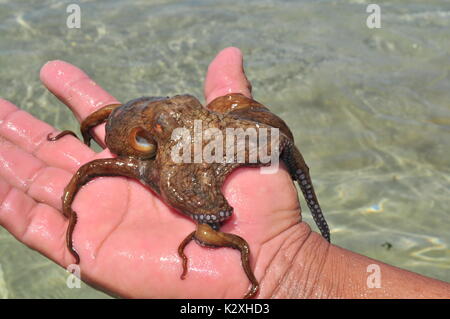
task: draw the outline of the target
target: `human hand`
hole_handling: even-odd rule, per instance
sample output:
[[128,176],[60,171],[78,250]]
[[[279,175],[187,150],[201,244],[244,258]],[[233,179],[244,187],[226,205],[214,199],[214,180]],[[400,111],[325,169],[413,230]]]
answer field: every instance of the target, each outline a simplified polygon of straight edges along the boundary
[[[192,243],[184,250],[189,259],[186,280],[179,280],[182,271],[181,260],[177,254],[177,246],[195,227],[193,222],[167,206],[149,190],[134,180],[118,177],[101,177],[87,184],[77,195],[72,207],[78,213],[78,222],[73,235],[73,243],[81,259],[80,267],[82,279],[113,294],[125,297],[178,298],[240,298],[248,290],[249,282],[241,267],[239,252],[229,248],[209,249]],[[16,107],[8,101],[0,100],[0,201],[0,223],[19,240],[64,267],[75,262],[65,243],[67,222],[61,213],[61,195],[70,178],[82,164],[97,158],[114,157],[108,150],[96,153],[74,138],[66,137],[53,143],[46,140],[48,133],[54,133],[55,129]],[[303,243],[311,238],[322,247],[329,245],[305,224],[300,222],[297,192],[287,171],[283,168],[274,174],[264,175],[256,168],[241,168],[232,173],[226,181],[223,191],[234,211],[234,216],[223,225],[222,231],[236,234],[247,240],[251,249],[252,268],[261,285],[259,297],[269,297],[283,291],[282,280],[288,272],[292,260],[298,256]],[[118,102],[77,68],[63,61],[51,61],[41,69],[41,78],[45,86],[71,109],[80,121],[102,106]],[[205,83],[205,97],[207,102],[228,93],[241,93],[251,97],[250,86],[243,72],[241,52],[235,48],[228,48],[219,53],[209,67]],[[97,140],[103,140],[105,132],[103,125],[93,130]]]

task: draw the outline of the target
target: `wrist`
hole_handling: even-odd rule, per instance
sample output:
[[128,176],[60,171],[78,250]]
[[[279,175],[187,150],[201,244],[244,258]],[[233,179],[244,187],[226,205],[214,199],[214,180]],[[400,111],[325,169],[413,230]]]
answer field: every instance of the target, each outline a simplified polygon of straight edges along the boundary
[[280,244],[271,257],[270,261],[265,269],[264,275],[261,281],[261,290],[258,298],[280,298],[284,299],[305,298],[326,298],[329,294],[331,281],[321,275],[328,260],[328,252],[331,246],[326,240],[317,233],[312,231],[307,223],[302,222],[293,226],[284,232],[278,240]]
[[[394,267],[373,259],[352,252],[331,244],[317,233],[311,231],[308,225],[301,223],[284,241],[268,266],[264,280],[262,281],[260,298],[282,298],[286,299],[303,298],[450,298],[450,284],[405,270]],[[371,278],[378,277],[378,284],[374,285]],[[269,274],[273,275],[272,279]]]

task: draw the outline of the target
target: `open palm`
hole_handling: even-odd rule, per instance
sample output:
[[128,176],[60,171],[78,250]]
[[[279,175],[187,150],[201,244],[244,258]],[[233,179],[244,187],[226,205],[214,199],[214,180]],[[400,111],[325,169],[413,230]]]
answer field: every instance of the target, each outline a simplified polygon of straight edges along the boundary
[[[100,177],[81,188],[72,206],[79,219],[73,235],[74,246],[81,258],[80,268],[82,279],[109,292],[123,297],[182,298],[242,297],[250,284],[241,267],[239,252],[228,248],[212,249],[201,247],[193,242],[184,250],[189,259],[187,278],[180,280],[182,268],[177,252],[178,245],[195,227],[193,222],[165,204],[149,189],[133,180],[120,177]],[[64,188],[79,166],[96,158],[115,157],[107,149],[97,154],[72,136],[67,136],[55,142],[46,141],[47,134],[57,130],[4,100],[0,101],[0,224],[21,241],[66,268],[75,261],[66,247],[65,236],[68,221],[61,214],[61,197]],[[239,235],[248,241],[252,252],[252,267],[261,285],[261,295],[277,281],[278,271],[270,264],[285,240],[293,240],[308,233],[310,229],[299,223],[299,209],[296,190],[285,168],[272,175],[262,175],[257,168],[241,168],[232,173],[225,183],[223,191],[234,211],[233,217],[225,223],[221,230]],[[80,121],[100,107],[118,102],[73,65],[60,61],[51,61],[41,69],[41,79],[48,89],[69,107]],[[228,48],[219,53],[209,67],[205,83],[205,95],[207,102],[227,93],[242,93],[250,97],[250,88],[242,69],[242,56],[237,48]],[[93,130],[97,140],[104,140],[104,125]]]

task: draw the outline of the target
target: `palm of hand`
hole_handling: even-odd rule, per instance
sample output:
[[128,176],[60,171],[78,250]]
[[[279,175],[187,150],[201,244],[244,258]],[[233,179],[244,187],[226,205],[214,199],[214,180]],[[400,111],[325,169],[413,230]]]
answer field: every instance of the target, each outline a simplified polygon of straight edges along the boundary
[[[82,279],[113,293],[125,297],[182,298],[241,297],[246,291],[249,284],[240,264],[239,253],[231,248],[207,249],[192,243],[184,250],[189,259],[189,270],[185,280],[179,280],[182,271],[181,260],[177,254],[177,246],[194,228],[194,223],[166,205],[153,193],[136,181],[119,177],[102,177],[91,182],[78,193],[72,207],[79,217],[73,237],[75,247],[81,258],[80,268]],[[60,213],[61,205],[60,199],[63,189],[79,165],[96,158],[113,157],[107,149],[97,155],[72,137],[66,137],[56,142],[45,142],[46,134],[55,130],[5,101],[0,101],[1,119],[0,173],[1,177],[0,198],[3,203],[0,213],[0,223],[21,241],[65,267],[75,261],[65,246],[65,234],[67,222]],[[261,280],[271,260],[288,236],[291,227],[299,221],[297,193],[288,173],[283,169],[272,175],[261,175],[258,169],[243,168],[235,171],[227,180],[222,190],[236,213],[220,230],[240,235],[247,240],[252,251],[252,265],[257,278]],[[92,90],[93,83],[81,71],[63,62],[51,62],[44,67],[41,73],[44,84],[81,118],[85,117],[95,109],[112,102],[113,98],[97,86]],[[229,91],[244,92],[248,86],[241,69],[240,55],[230,64],[236,52],[229,49],[219,54],[210,66],[205,85],[205,94],[208,101]],[[68,75],[63,84],[59,83],[55,74],[63,69]],[[103,139],[104,128],[95,129],[98,138]],[[76,83],[75,78],[85,80]]]

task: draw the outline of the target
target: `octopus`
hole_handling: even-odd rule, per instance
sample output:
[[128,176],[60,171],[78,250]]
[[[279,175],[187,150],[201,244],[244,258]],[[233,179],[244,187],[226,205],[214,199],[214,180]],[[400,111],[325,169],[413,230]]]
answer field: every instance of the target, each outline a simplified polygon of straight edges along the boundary
[[[240,251],[243,269],[251,285],[244,298],[250,298],[258,294],[259,284],[250,266],[250,249],[248,243],[240,236],[220,231],[220,226],[232,216],[233,210],[222,193],[221,188],[227,176],[234,170],[243,166],[266,167],[272,164],[266,158],[257,156],[261,151],[283,161],[293,181],[297,181],[320,232],[326,240],[330,242],[330,232],[314,190],[308,168],[301,153],[294,143],[293,135],[284,121],[259,102],[237,93],[216,98],[205,107],[192,95],[179,95],[172,97],[142,97],[123,104],[107,105],[88,116],[81,124],[80,130],[85,144],[89,146],[92,138],[91,129],[100,124],[106,122],[105,144],[116,157],[104,159],[96,159],[81,166],[64,189],[62,200],[63,214],[69,220],[66,238],[67,248],[79,264],[80,258],[72,244],[72,236],[77,220],[77,215],[71,208],[74,197],[83,185],[98,176],[123,176],[137,180],[154,191],[165,203],[196,222],[196,230],[187,235],[178,248],[178,254],[181,259],[183,268],[181,279],[186,278],[188,259],[183,250],[193,240],[200,245],[208,247],[229,247]],[[267,136],[254,143],[246,142],[245,135],[240,147],[231,147],[237,142],[229,134],[231,128],[239,129],[241,133],[254,132]],[[215,140],[227,145],[220,150],[218,142],[211,148],[211,137],[222,135],[227,139]],[[71,131],[63,131],[54,137],[48,136],[48,140],[54,141],[68,134],[77,135]],[[202,158],[196,148],[209,148],[210,158]],[[210,138],[196,139],[207,134]],[[224,151],[228,154],[220,157]]]

